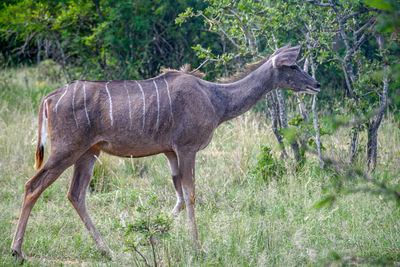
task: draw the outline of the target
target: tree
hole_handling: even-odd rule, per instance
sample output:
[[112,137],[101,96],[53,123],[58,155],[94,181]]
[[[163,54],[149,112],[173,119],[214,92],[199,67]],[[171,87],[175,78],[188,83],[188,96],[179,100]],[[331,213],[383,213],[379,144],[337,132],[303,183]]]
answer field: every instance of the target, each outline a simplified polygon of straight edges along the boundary
[[[336,31],[344,45],[336,51],[334,45],[331,46],[333,59],[343,72],[345,80],[347,101],[346,102],[351,112],[352,110],[354,120],[363,120],[363,124],[358,124],[352,128],[352,135],[350,149],[350,163],[354,163],[358,147],[359,132],[366,127],[368,132],[367,153],[367,165],[373,169],[375,168],[377,155],[377,134],[387,103],[387,98],[389,83],[387,71],[379,77],[374,77],[374,72],[383,69],[387,69],[388,61],[388,52],[384,47],[384,42],[390,38],[376,32],[376,24],[379,11],[361,3],[355,3],[344,1],[329,0],[329,3],[322,3],[318,1],[310,0],[308,2],[322,9],[329,9],[334,16],[334,20],[330,23],[333,27],[332,31]],[[371,113],[379,107],[379,111],[374,114]],[[379,80],[383,81],[381,86]]]
[[[194,47],[198,57],[204,60],[200,67],[204,67],[207,63],[213,63],[217,68],[222,67],[222,73],[227,76],[242,66],[245,62],[259,58],[263,58],[274,51],[280,46],[291,41],[302,44],[307,41],[305,25],[311,24],[308,12],[303,9],[305,4],[283,1],[276,1],[272,3],[249,0],[245,1],[209,1],[209,5],[206,9],[195,11],[190,7],[175,20],[180,24],[187,21],[189,17],[202,17],[209,30],[218,34],[224,48],[222,54],[217,54],[209,48],[198,45]],[[283,91],[279,89],[266,95],[266,103],[272,122],[272,129],[280,146],[282,157],[286,157],[287,153],[283,141],[282,130],[288,129],[289,125]],[[290,143],[297,161],[302,162],[304,155],[304,149],[300,149],[300,145],[295,139],[291,139]],[[308,55],[313,48],[306,46]]]
[[191,42],[206,43],[213,41],[213,36],[203,31],[192,31],[191,28],[200,28],[201,20],[194,20],[185,27],[179,27],[174,22],[174,18],[189,5],[201,8],[203,4],[197,1],[165,1],[133,0],[120,2],[100,0],[86,1],[77,0],[69,1],[31,1],[23,0],[8,3],[0,12],[0,35],[3,39],[8,40],[15,45],[9,48],[14,50],[17,55],[28,54],[33,62],[39,63],[43,59],[50,58],[61,64],[64,73],[67,80],[83,77],[87,79],[111,79],[151,77],[159,73],[161,66],[176,68],[194,59]]

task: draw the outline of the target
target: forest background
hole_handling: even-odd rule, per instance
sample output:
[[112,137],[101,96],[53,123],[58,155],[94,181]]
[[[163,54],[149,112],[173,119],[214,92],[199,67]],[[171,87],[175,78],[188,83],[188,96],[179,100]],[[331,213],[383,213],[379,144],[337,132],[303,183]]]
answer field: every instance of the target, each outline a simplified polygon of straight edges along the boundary
[[[400,3],[394,0],[343,1],[339,0],[269,1],[244,0],[240,1],[172,1],[104,1],[28,1],[4,0],[0,5],[0,25],[1,105],[0,118],[5,130],[1,135],[1,181],[2,187],[1,250],[4,265],[12,261],[7,252],[11,241],[25,180],[13,173],[22,163],[19,174],[27,178],[33,175],[31,164],[33,153],[37,108],[44,95],[67,82],[79,79],[96,80],[145,79],[158,75],[164,67],[178,69],[186,63],[205,73],[205,79],[223,82],[250,63],[265,58],[278,48],[288,43],[303,46],[297,63],[322,83],[322,91],[315,97],[292,93],[282,88],[270,93],[245,117],[226,124],[216,134],[216,139],[201,158],[200,173],[217,172],[219,177],[199,181],[200,206],[197,212],[207,218],[229,216],[232,200],[245,210],[235,217],[236,234],[230,233],[221,242],[206,236],[211,227],[217,232],[224,230],[212,224],[211,219],[200,222],[205,248],[215,248],[215,252],[202,257],[191,257],[193,251],[186,247],[190,242],[179,226],[185,223],[183,215],[179,225],[158,212],[173,206],[173,189],[159,189],[170,186],[162,169],[168,170],[163,159],[119,161],[102,155],[103,163],[96,165],[91,198],[98,210],[110,201],[116,207],[136,207],[135,216],[129,217],[131,228],[121,216],[126,210],[112,211],[97,220],[102,221],[109,216],[120,219],[103,224],[103,231],[115,230],[131,253],[129,259],[140,265],[175,264],[220,264],[249,263],[254,265],[270,262],[275,264],[344,263],[396,263],[400,262],[399,219],[400,105]],[[39,229],[26,244],[35,264],[52,264],[47,255],[51,241],[60,248],[61,244],[54,237],[43,240]],[[56,261],[61,261],[63,253],[91,262],[104,261],[87,241],[83,251],[63,252],[65,248],[51,250]],[[38,227],[40,219],[46,220],[45,200],[38,208],[39,213],[27,229]],[[145,233],[138,231],[137,225],[149,223],[153,217],[161,220],[163,228],[156,223]],[[76,247],[86,233],[80,230],[68,243]],[[65,203],[57,191],[46,196],[56,204]],[[17,134],[29,124],[26,147],[17,145],[26,133]],[[338,222],[352,222],[352,227],[339,234]],[[356,229],[380,228],[378,235]],[[120,254],[128,253],[117,243],[111,243]],[[120,188],[132,184],[134,188],[139,180],[141,185],[132,191]],[[209,184],[212,179],[219,190],[212,192]],[[355,219],[350,214],[355,210],[362,210]],[[281,226],[284,233],[280,241],[277,232]],[[326,237],[327,229],[332,229],[334,236]],[[128,196],[126,200],[119,200],[118,194]],[[325,222],[339,208],[331,222]],[[158,205],[159,198],[165,199],[165,204]],[[78,218],[73,224],[82,228]],[[237,163],[229,168],[228,160]],[[303,186],[307,189],[303,192],[296,191]],[[56,230],[47,225],[49,233]],[[259,221],[270,217],[271,222]],[[294,205],[285,206],[285,200]]]

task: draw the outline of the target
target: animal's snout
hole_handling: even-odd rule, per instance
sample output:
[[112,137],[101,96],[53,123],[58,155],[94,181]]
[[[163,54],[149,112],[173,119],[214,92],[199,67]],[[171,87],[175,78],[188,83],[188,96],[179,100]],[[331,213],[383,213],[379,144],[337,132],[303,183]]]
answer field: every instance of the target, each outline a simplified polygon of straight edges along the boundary
[[321,88],[321,84],[319,83],[317,83],[315,87],[316,89],[320,89]]

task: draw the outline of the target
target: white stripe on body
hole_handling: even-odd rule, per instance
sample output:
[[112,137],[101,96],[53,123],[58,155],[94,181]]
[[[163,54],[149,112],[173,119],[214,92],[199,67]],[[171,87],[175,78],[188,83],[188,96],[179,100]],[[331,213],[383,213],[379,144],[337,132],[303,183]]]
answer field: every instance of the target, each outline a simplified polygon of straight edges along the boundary
[[169,86],[164,76],[164,80],[166,84],[167,88],[167,92],[169,101],[170,111],[172,119],[173,120],[174,120],[173,115],[172,107],[172,103],[169,89]]
[[278,67],[276,65],[276,56],[274,56],[271,58],[273,67],[274,68]]
[[43,103],[42,121],[41,128],[41,137],[40,144],[43,145],[44,145],[47,135],[47,119],[46,115],[47,107],[47,99],[45,99]]
[[77,86],[79,82],[78,80],[75,84],[73,91],[72,102],[72,110],[74,119],[77,127],[78,127],[78,124],[75,111],[74,105],[75,93]]
[[110,82],[110,81],[106,83],[105,86],[106,91],[109,97],[109,101],[110,109],[109,114],[111,122],[111,126],[113,126],[113,122],[112,107],[112,101],[110,93],[108,89],[108,85]]
[[131,103],[129,91],[126,86],[126,81],[124,81],[124,87],[127,93],[128,97],[128,101],[129,113],[130,125],[129,129],[131,130],[132,124],[131,107]]
[[141,91],[142,95],[143,103],[143,118],[142,131],[144,131],[145,121],[145,115],[146,105],[144,92],[142,86],[136,81],[135,81],[139,87]]
[[156,126],[158,129],[159,121],[160,107],[159,94],[157,85],[154,79],[153,82],[156,90],[157,102],[157,112],[158,110],[157,117]]
[[56,103],[55,107],[53,108],[53,112],[54,110],[57,114],[58,105],[62,98],[64,97],[68,90],[69,86],[69,84],[68,84],[63,87],[66,87],[64,92],[61,96]]
[[89,127],[90,125],[90,121],[87,109],[86,102],[86,82],[85,80],[83,88],[84,100],[84,104],[85,112]]

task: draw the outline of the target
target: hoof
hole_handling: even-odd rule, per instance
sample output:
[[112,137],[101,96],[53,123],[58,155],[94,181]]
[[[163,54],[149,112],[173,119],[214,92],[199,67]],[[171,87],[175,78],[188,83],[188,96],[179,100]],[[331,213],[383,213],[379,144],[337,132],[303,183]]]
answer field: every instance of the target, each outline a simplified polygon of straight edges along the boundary
[[114,254],[111,250],[107,248],[108,249],[103,249],[101,250],[101,254],[108,259],[112,261],[114,258]]
[[198,247],[196,245],[196,249],[195,253],[196,257],[201,258],[202,258],[206,257],[208,253],[207,252],[202,246]]
[[174,207],[174,208],[170,213],[170,217],[174,218],[178,216],[180,212],[184,210],[185,209],[185,205],[184,204],[179,206],[178,205]]
[[199,241],[195,241],[195,247],[198,252],[200,252],[204,251],[202,246]]
[[19,251],[12,249],[11,253],[13,257],[14,257],[16,261],[18,261],[22,263],[25,259],[24,255],[25,256],[22,252],[23,251]]

